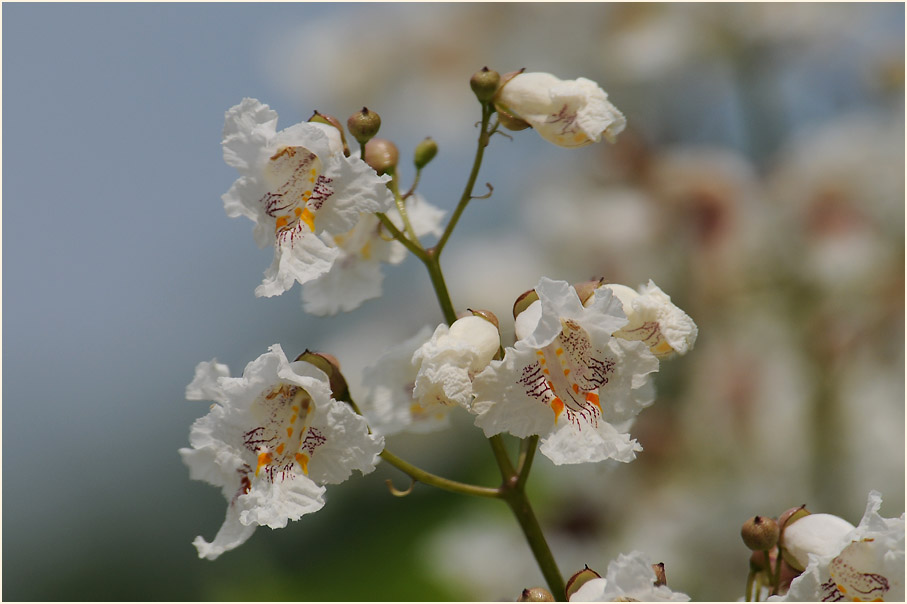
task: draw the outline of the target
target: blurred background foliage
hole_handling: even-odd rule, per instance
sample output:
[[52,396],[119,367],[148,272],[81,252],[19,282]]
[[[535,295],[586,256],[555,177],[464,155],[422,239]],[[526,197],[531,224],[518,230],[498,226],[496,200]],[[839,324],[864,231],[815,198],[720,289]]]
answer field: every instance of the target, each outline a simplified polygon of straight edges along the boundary
[[[601,571],[620,553],[638,549],[665,563],[670,586],[697,599],[737,599],[743,593],[748,557],[738,527],[751,514],[776,515],[799,503],[858,522],[871,487],[883,492],[885,517],[904,511],[904,8],[903,4],[504,4],[3,4],[4,161],[3,599],[8,600],[374,600],[515,599],[521,588],[543,583],[505,506],[419,487],[402,500],[388,494],[385,478],[405,489],[407,479],[389,467],[329,489],[326,508],[279,531],[260,529],[248,543],[213,563],[198,560],[190,541],[197,533],[211,538],[223,520],[224,502],[217,489],[191,481],[175,450],[186,443],[189,425],[208,408],[181,398],[197,362],[216,357],[236,372],[277,341],[287,350],[320,349],[338,356],[356,395],[363,396],[358,376],[386,347],[441,319],[422,267],[412,261],[388,269],[383,298],[331,319],[303,316],[296,290],[272,300],[252,296],[271,252],[254,248],[248,223],[226,219],[219,198],[236,177],[219,156],[221,113],[247,95],[278,109],[283,128],[317,110],[344,118],[364,105],[382,114],[382,135],[397,142],[403,157],[427,134],[439,141],[440,154],[425,172],[420,190],[432,203],[451,211],[469,168],[478,109],[466,82],[476,69],[547,71],[566,79],[584,76],[601,83],[630,124],[617,143],[569,151],[552,147],[530,131],[494,138],[479,180],[495,186],[490,200],[472,202],[443,259],[455,305],[495,310],[509,334],[511,302],[544,275],[573,282],[599,276],[635,287],[651,278],[699,323],[700,340],[691,355],[662,364],[657,403],[641,414],[632,432],[645,449],[632,465],[558,468],[539,457],[529,487],[564,574],[588,565]],[[496,474],[489,447],[464,413],[444,434],[390,438],[392,451],[442,475],[494,485]]]

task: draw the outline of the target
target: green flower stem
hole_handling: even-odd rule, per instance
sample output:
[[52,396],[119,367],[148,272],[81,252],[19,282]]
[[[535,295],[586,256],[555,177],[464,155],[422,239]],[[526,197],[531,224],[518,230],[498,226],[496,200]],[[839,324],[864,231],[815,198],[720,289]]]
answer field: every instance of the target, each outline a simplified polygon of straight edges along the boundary
[[526,537],[527,541],[553,596],[559,601],[566,601],[566,590],[565,583],[524,490],[519,484],[519,480],[513,480],[513,488],[509,488],[504,491],[504,498],[516,517],[518,522]]
[[393,466],[410,476],[413,480],[448,491],[469,495],[493,498],[499,498],[503,497],[502,489],[484,487],[458,482],[435,475],[425,471],[396,456],[385,449],[380,456]]
[[456,313],[449,294],[440,265],[437,251],[437,247],[424,250],[425,258],[421,258],[427,269],[434,289],[446,321],[450,326],[456,319]]
[[417,167],[415,177],[413,182],[410,188],[402,197],[403,201],[407,199],[413,195],[420,181],[422,169]]
[[508,455],[502,438],[500,434],[492,436],[488,439],[493,451],[503,479],[505,483],[512,480],[517,475],[515,471]]
[[483,158],[485,148],[488,144],[490,134],[488,130],[489,121],[494,111],[491,105],[487,103],[482,103],[482,117],[477,150],[473,165],[466,186],[452,217],[435,248],[437,256],[440,255],[459,219],[472,197],[473,190]]
[[745,593],[745,602],[753,602],[753,590],[755,582],[755,573],[751,570],[747,577]]
[[412,253],[422,261],[427,263],[428,257],[425,251],[418,242],[418,240],[414,241],[409,239],[403,232],[399,230],[387,216],[383,213],[376,213],[383,226],[390,232],[392,236],[402,244]]
[[403,221],[405,233],[410,240],[415,242],[419,240],[412,226],[407,213],[404,200],[399,191],[398,177],[395,170],[388,170],[388,174],[393,178],[388,184],[388,187],[394,195],[395,203]]
[[521,447],[518,460],[517,471],[518,479],[517,484],[517,488],[523,489],[527,480],[535,454],[539,437],[538,435],[534,435],[521,441]]

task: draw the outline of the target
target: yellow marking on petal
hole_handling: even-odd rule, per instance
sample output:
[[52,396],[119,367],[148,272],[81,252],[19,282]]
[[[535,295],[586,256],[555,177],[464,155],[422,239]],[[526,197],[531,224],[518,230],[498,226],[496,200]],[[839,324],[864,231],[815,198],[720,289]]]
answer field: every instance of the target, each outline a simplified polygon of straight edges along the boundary
[[[571,369],[567,368],[565,368],[563,372],[565,377],[569,376]],[[575,387],[579,387],[575,384],[574,385]]]
[[308,474],[307,466],[309,459],[306,455],[298,452],[295,456],[296,461],[298,462],[304,474]]
[[280,443],[276,449],[277,454],[282,454],[285,448],[285,443]]
[[673,352],[673,349],[669,343],[664,339],[660,338],[658,343],[651,348],[652,353],[658,355],[665,355]]
[[536,354],[541,357],[544,358],[544,352],[541,350],[536,350]]
[[293,414],[289,419],[290,423],[294,423],[298,417],[297,414]]
[[594,405],[599,408],[599,411],[601,411],[600,401],[598,393],[593,392],[589,392],[585,394],[586,401]]
[[573,138],[574,142],[578,143],[582,142],[587,139],[586,135],[582,133],[576,133]]
[[[279,216],[276,220],[275,229],[279,230],[284,227],[288,224],[288,217],[284,216]],[[271,398],[276,395],[276,391],[269,396],[266,398]]]
[[[576,383],[575,382],[572,386],[574,393],[579,393],[579,385]],[[566,371],[565,374],[566,376]]]
[[560,398],[556,397],[550,402],[550,405],[555,414],[555,423],[557,423],[558,419],[564,408],[564,403]]
[[307,208],[305,208],[300,215],[299,220],[306,224],[309,227],[310,231],[314,232],[314,216],[311,211]]
[[556,355],[561,356],[564,352],[563,348],[560,348],[560,347],[555,350]]
[[292,405],[294,406],[291,406],[291,410],[295,413],[297,413],[300,411],[300,407],[296,405]]
[[288,155],[290,157],[294,157],[296,152],[293,147],[283,147],[278,150],[274,155],[270,157],[270,161],[275,161],[284,155]]
[[294,433],[294,429],[291,425],[290,427],[287,427],[286,429],[288,436],[288,437],[292,437],[293,431]]
[[306,202],[310,199],[312,195],[312,191],[310,190],[306,190],[302,195],[302,199]]
[[544,374],[549,375],[550,373],[548,369],[547,368],[543,368],[542,371]]
[[367,242],[360,250],[360,255],[366,260],[371,259],[371,242]]
[[255,472],[255,476],[258,476],[260,469],[264,466],[269,464],[274,459],[269,451],[263,451],[258,454],[257,462],[257,466]]

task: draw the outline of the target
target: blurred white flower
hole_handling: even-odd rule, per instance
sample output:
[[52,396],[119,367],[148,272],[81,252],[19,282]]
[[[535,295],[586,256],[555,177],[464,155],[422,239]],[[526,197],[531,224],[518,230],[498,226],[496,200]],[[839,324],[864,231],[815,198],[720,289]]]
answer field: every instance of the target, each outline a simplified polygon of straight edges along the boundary
[[[383,277],[381,263],[400,264],[406,257],[407,252],[403,245],[390,237],[374,213],[362,213],[356,225],[348,232],[336,235],[322,234],[322,238],[328,246],[336,247],[340,253],[327,272],[306,283],[303,287],[302,298],[305,312],[316,315],[332,315],[340,311],[346,312],[355,309],[365,301],[381,296]],[[421,237],[429,234],[440,236],[442,232],[441,223],[444,212],[425,201],[420,195],[414,195],[408,203],[407,213],[416,236]],[[387,215],[401,229],[403,224],[397,209],[393,207]]]
[[656,585],[656,576],[649,557],[637,550],[627,555],[623,554],[609,564],[606,577],[589,580],[570,596],[569,601],[574,602],[644,601],[649,602],[667,601],[682,602],[691,600],[686,594],[672,591],[665,585]]
[[585,78],[574,80],[561,80],[548,73],[535,72],[518,74],[503,84],[494,100],[496,107],[530,124],[546,140],[562,147],[579,147],[600,141],[603,135],[609,142],[615,142],[617,135],[625,128],[626,120],[621,112],[609,102],[607,93],[594,82]]
[[225,521],[211,543],[200,536],[193,540],[200,558],[213,559],[245,542],[259,525],[279,528],[323,507],[324,484],[344,482],[355,468],[364,474],[372,471],[383,448],[383,438],[369,434],[366,422],[346,405],[332,399],[327,375],[306,362],[289,363],[279,345],[273,345],[268,352],[246,366],[242,377],[231,378],[227,367],[214,361],[200,363],[186,393],[187,399],[216,401],[207,415],[195,421],[190,432],[190,447],[179,451],[190,472],[190,477],[220,487],[228,503]]
[[625,432],[638,412],[653,402],[654,394],[647,375],[658,370],[658,362],[644,344],[610,337],[627,323],[620,301],[607,290],[586,309],[573,288],[564,282],[553,281],[543,277],[535,289],[539,297],[516,319],[517,342],[513,348],[507,348],[503,361],[495,361],[475,379],[473,386],[477,397],[472,409],[477,415],[476,425],[481,426],[488,437],[505,431],[519,437],[542,436],[540,451],[556,464],[594,462],[610,459],[627,462],[633,460],[641,446]]
[[380,177],[363,161],[355,157],[347,158],[341,152],[339,134],[332,126],[314,123],[298,123],[280,132],[276,131],[277,113],[256,100],[247,98],[226,112],[223,145],[224,160],[239,171],[241,176],[222,198],[229,217],[245,216],[255,223],[254,236],[259,247],[275,245],[274,260],[255,292],[258,297],[279,295],[290,288],[294,282],[305,283],[327,272],[340,255],[340,251],[330,239],[318,236],[344,234],[354,227],[361,214],[387,211],[393,206],[393,197],[384,184],[390,177]]
[[[787,594],[782,597],[772,597],[772,601],[838,601],[847,599],[853,601],[904,601],[905,549],[905,521],[903,513],[899,518],[883,518],[877,513],[881,506],[881,494],[871,490],[863,518],[858,526],[842,535],[839,528],[832,531],[831,539],[826,540],[818,550],[808,552],[808,563],[802,574],[794,579]],[[806,516],[785,529],[785,533],[810,516]]]

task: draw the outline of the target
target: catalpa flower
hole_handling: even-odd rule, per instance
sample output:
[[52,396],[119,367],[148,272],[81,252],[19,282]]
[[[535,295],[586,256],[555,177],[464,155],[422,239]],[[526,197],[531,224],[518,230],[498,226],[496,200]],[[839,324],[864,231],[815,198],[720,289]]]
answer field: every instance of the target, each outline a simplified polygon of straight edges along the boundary
[[350,231],[363,213],[384,212],[394,205],[392,194],[386,189],[387,176],[380,177],[360,158],[343,156],[339,130],[327,124],[300,123],[276,132],[277,113],[256,100],[247,98],[226,112],[223,143],[224,160],[242,174],[222,198],[228,217],[245,216],[255,223],[254,236],[259,247],[275,245],[275,255],[262,283],[255,290],[256,296],[275,296],[287,291],[295,282],[306,283],[329,271],[341,253],[329,238]]
[[563,147],[581,147],[599,141],[603,135],[609,142],[615,142],[617,134],[625,128],[626,121],[622,113],[608,101],[608,95],[594,82],[585,78],[563,81],[549,73],[519,73],[504,84],[498,92],[494,102],[497,108],[528,123],[546,140]]
[[186,392],[188,400],[214,400],[209,413],[195,422],[190,431],[190,447],[179,451],[190,470],[190,477],[220,487],[227,502],[226,520],[211,543],[200,536],[193,540],[200,558],[213,559],[245,542],[259,525],[279,528],[323,507],[324,485],[344,482],[355,468],[364,474],[372,471],[383,448],[383,438],[369,434],[366,422],[346,405],[332,399],[327,375],[307,362],[288,362],[280,346],[275,344],[268,352],[246,366],[242,377],[230,377],[228,367],[215,361],[200,363]]
[[626,286],[617,284],[604,284],[600,288],[606,288],[621,301],[628,323],[613,335],[616,337],[645,343],[653,354],[660,359],[669,358],[675,354],[682,355],[691,350],[698,335],[698,328],[690,317],[671,302],[671,298],[660,289],[653,281],[649,280],[648,284],[641,286],[637,292]]
[[905,521],[903,513],[899,518],[882,518],[878,512],[881,506],[881,494],[871,490],[863,518],[858,526],[849,531],[845,530],[849,523],[839,517],[837,522],[822,519],[801,525],[815,516],[829,516],[822,514],[807,515],[784,528],[783,540],[785,549],[800,562],[806,562],[805,570],[793,580],[786,596],[770,598],[774,601],[905,601]]
[[[338,257],[327,272],[306,283],[302,295],[304,310],[314,315],[332,315],[339,311],[355,310],[362,302],[381,296],[383,276],[381,263],[398,264],[406,258],[406,248],[396,240],[391,240],[375,213],[363,213],[354,227],[347,233],[336,235],[323,234],[322,238],[327,244],[338,249]],[[442,232],[441,222],[445,212],[426,202],[420,195],[414,195],[408,202],[407,213],[416,236],[420,237],[430,234],[440,236]],[[394,208],[388,212],[388,217],[401,229],[403,225],[398,211]]]
[[628,555],[622,554],[608,565],[606,578],[591,578],[568,597],[570,602],[610,602],[614,601],[675,602],[684,602],[690,600],[689,596],[683,593],[673,591],[663,584],[659,583],[652,564],[646,554],[636,551]]
[[517,317],[515,328],[518,339],[513,348],[507,348],[503,361],[494,361],[475,379],[473,386],[476,396],[471,410],[477,414],[476,425],[481,426],[488,437],[505,431],[522,438],[532,435],[541,435],[540,451],[558,465],[613,459],[626,462],[633,460],[641,446],[626,433],[639,411],[654,402],[654,391],[648,375],[658,370],[658,361],[643,343],[616,338],[611,335],[628,323],[620,302],[609,290],[600,290],[588,307],[584,307],[574,289],[566,283],[542,278],[535,289],[539,298]]

